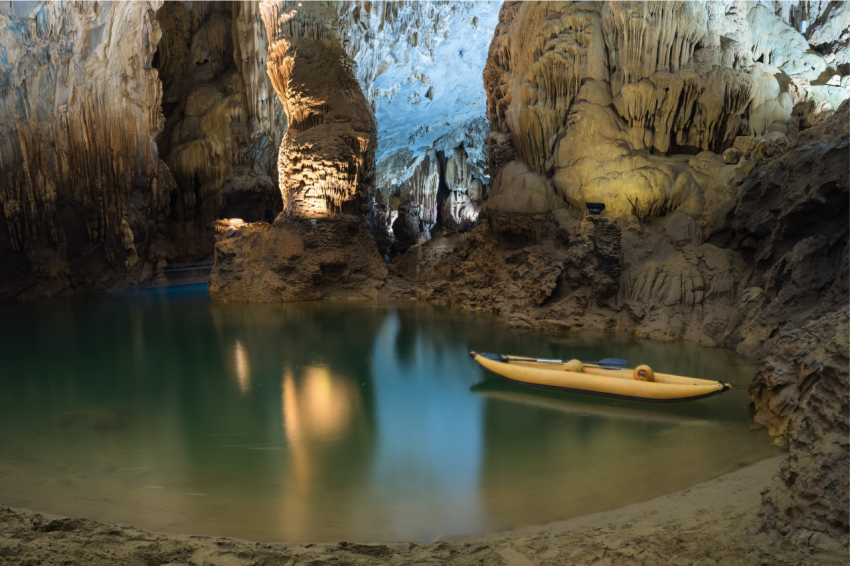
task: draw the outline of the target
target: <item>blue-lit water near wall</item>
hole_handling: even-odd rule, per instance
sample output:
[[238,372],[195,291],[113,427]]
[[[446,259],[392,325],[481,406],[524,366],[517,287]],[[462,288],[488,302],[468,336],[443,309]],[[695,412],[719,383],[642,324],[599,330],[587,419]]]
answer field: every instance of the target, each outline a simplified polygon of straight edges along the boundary
[[253,305],[212,305],[203,286],[187,286],[107,297],[0,305],[0,503],[60,514],[87,517],[159,531],[232,536],[262,541],[432,540],[447,534],[484,532],[545,523],[623,506],[694,485],[776,454],[764,432],[751,432],[745,392],[736,390],[706,400],[670,405],[653,405],[526,389],[502,382],[480,370],[468,356],[469,350],[588,360],[617,356],[670,373],[748,384],[756,368],[730,351],[606,334],[555,337],[508,329],[496,318],[410,304],[365,302]]

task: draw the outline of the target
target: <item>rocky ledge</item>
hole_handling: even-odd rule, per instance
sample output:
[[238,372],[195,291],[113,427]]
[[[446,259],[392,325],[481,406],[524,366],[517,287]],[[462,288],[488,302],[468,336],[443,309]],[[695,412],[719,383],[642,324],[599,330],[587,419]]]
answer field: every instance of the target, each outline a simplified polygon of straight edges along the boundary
[[379,254],[367,221],[360,217],[343,215],[313,221],[306,219],[287,219],[282,215],[272,224],[261,222],[246,224],[238,222],[219,221],[215,249],[215,263],[208,286],[212,300],[219,302],[288,302],[324,299],[376,298],[386,276],[387,266]]

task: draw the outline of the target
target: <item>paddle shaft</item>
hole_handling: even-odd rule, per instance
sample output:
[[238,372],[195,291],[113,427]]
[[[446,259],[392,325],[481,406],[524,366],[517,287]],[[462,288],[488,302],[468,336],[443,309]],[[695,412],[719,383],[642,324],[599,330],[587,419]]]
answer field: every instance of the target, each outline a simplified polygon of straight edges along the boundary
[[[589,362],[591,361],[583,361],[580,363],[589,365],[602,366],[620,369],[625,367],[628,361],[621,359],[604,359],[604,360]],[[565,363],[568,361],[556,359],[529,358],[501,356],[502,359],[513,361],[529,361],[541,363]]]

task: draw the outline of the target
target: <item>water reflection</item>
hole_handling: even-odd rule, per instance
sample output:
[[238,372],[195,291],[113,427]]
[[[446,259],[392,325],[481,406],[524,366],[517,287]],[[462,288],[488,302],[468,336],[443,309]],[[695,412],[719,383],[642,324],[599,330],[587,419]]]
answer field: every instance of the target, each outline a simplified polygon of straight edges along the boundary
[[0,305],[0,502],[168,531],[292,541],[433,539],[448,533],[475,532],[551,521],[636,501],[703,481],[775,453],[762,433],[749,433],[745,393],[736,391],[704,401],[659,407],[517,388],[488,378],[466,355],[470,349],[562,358],[622,357],[680,374],[745,382],[753,371],[731,352],[639,341],[627,336],[546,337],[505,329],[500,321],[442,310],[363,304],[210,305],[206,295]]
[[471,390],[490,400],[558,412],[573,416],[588,417],[597,417],[605,419],[651,422],[694,425],[705,424],[709,422],[694,415],[684,415],[653,409],[652,405],[623,402],[616,404],[610,400],[599,401],[578,394],[562,393],[553,393],[542,390],[536,390],[492,379],[471,386]]
[[251,387],[250,380],[250,367],[245,349],[240,341],[236,339],[234,350],[234,354],[236,377],[240,391],[243,395],[249,392]]
[[376,387],[375,414],[378,432],[377,447],[368,498],[389,515],[384,518],[389,530],[387,536],[402,536],[404,530],[395,526],[417,521],[425,538],[437,538],[440,532],[460,532],[482,522],[478,493],[482,442],[482,403],[471,396],[458,378],[456,362],[464,357],[466,345],[461,341],[453,341],[411,313],[401,319],[397,311],[390,311],[375,338],[371,358],[371,374]]
[[322,513],[315,504],[316,492],[321,486],[322,466],[327,443],[340,439],[345,431],[352,428],[352,419],[362,419],[361,403],[358,389],[349,380],[333,375],[326,366],[309,366],[303,370],[301,378],[297,382],[292,368],[287,366],[283,374],[281,411],[289,450],[289,461],[288,472],[283,477],[282,510],[291,525],[287,532],[288,538],[309,539],[317,515]]

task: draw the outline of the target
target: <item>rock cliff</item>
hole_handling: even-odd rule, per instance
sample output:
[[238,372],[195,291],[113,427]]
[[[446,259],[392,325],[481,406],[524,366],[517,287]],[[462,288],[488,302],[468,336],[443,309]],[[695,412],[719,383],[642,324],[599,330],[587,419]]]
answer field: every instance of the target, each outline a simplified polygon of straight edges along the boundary
[[[125,2],[5,2],[0,5],[0,86],[3,108],[0,118],[0,300],[63,294],[150,282],[173,262],[194,262],[212,254],[214,222],[229,207],[248,208],[261,218],[280,211],[280,196],[270,177],[286,121],[265,71],[267,37],[259,22],[258,7],[253,3]],[[238,203],[255,200],[255,207]]]

